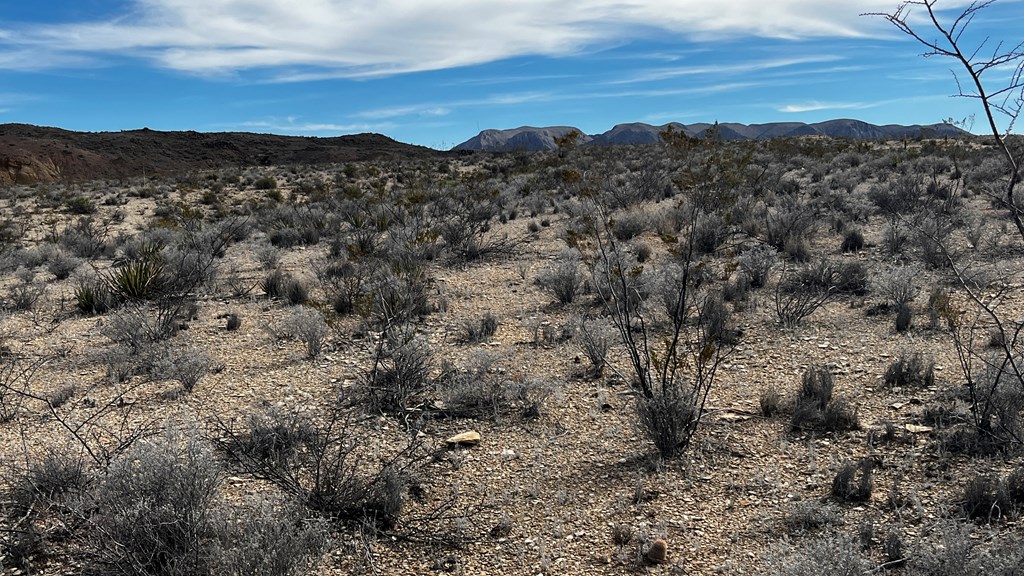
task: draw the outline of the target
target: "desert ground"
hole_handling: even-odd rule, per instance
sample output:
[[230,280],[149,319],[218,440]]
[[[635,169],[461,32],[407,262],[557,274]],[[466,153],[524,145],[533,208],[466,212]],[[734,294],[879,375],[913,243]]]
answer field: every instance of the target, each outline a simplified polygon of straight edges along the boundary
[[1012,574],[1024,567],[1019,517],[1024,498],[1024,388],[1020,368],[1024,240],[1008,214],[1006,165],[998,149],[983,139],[876,142],[818,138],[727,143],[712,137],[645,146],[190,171],[171,176],[2,187],[0,433],[3,463],[0,568],[11,574],[822,574]]

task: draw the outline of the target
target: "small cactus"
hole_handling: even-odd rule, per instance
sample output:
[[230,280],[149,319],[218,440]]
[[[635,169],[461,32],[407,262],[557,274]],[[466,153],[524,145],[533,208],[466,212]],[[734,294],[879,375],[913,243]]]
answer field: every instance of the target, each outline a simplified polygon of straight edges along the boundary
[[667,562],[667,555],[668,547],[667,542],[663,539],[659,538],[654,540],[646,554],[646,559],[650,562],[656,564],[661,564]]

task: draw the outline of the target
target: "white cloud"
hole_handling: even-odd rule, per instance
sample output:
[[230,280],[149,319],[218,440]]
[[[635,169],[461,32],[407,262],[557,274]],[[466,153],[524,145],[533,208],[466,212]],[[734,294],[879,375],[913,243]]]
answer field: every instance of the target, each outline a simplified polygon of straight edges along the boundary
[[622,84],[665,80],[685,76],[718,74],[722,75],[733,74],[744,74],[808,64],[830,62],[844,59],[842,57],[833,55],[813,56],[773,59],[716,65],[692,66],[653,69],[637,73],[626,79],[613,82],[613,84]]
[[2,39],[0,39],[0,70],[27,71],[58,68],[81,68],[99,65],[95,59],[82,54],[59,52],[47,50],[40,51],[24,48],[4,49]]
[[772,0],[581,0],[570,3],[559,0],[221,0],[134,0],[133,9],[113,20],[49,25],[19,25],[18,29],[0,29],[0,50],[29,52],[33,57],[18,63],[0,56],[0,68],[36,66],[40,68],[68,65],[66,58],[86,59],[108,55],[146,57],[170,69],[199,74],[223,74],[273,68],[283,72],[276,80],[304,80],[335,76],[360,77],[467,66],[523,55],[565,56],[649,35],[651,28],[669,35],[692,39],[751,36],[777,38],[862,37],[886,28],[884,21],[858,17],[859,12],[893,9],[893,0]]
[[382,119],[411,116],[428,117],[438,117],[447,115],[451,112],[448,107],[433,105],[411,105],[407,106],[400,106],[363,111],[355,114],[356,117],[370,119]]
[[949,97],[934,95],[922,95],[888,99],[866,102],[836,102],[810,101],[785,105],[776,108],[779,112],[790,113],[798,113],[825,110],[863,110],[901,103],[926,102],[947,100]]
[[298,117],[289,117],[285,118],[272,118],[261,120],[248,121],[222,127],[226,129],[241,129],[247,131],[258,131],[262,130],[292,134],[341,133],[366,132],[378,132],[395,128],[393,123],[363,123],[341,124],[332,123],[300,122]]
[[863,109],[875,106],[877,104],[868,104],[860,102],[830,102],[810,101],[802,103],[785,105],[776,109],[780,112],[789,113],[799,113],[824,110]]

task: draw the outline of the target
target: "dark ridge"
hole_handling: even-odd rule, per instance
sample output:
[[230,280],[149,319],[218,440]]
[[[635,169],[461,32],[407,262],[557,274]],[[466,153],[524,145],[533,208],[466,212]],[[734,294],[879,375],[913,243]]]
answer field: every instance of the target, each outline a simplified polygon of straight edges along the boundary
[[190,131],[167,132],[144,129],[115,132],[80,132],[22,124],[2,124],[0,128],[0,184],[117,178],[147,174],[168,174],[194,170],[266,165],[303,164],[322,164],[399,157],[404,158],[433,157],[442,153],[428,148],[401,143],[383,135],[369,133],[321,138],[233,132],[205,133]]

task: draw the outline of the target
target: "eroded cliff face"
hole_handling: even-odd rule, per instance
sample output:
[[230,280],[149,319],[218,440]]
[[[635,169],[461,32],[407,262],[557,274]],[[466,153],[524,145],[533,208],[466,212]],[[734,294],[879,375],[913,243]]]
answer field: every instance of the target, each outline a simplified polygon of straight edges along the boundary
[[22,184],[27,185],[54,181],[59,179],[61,174],[59,169],[51,158],[43,157],[9,156],[0,156],[0,185]]

